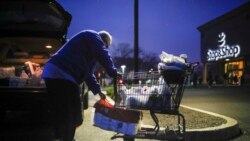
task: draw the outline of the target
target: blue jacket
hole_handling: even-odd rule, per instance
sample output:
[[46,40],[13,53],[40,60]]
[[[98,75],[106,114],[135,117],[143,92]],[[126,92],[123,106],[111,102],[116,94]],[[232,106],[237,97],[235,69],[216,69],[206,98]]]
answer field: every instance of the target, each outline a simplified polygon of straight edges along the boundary
[[[101,91],[101,87],[98,83],[94,74],[94,68],[97,62],[98,61],[106,70],[110,77],[116,77],[117,73],[116,68],[115,68],[112,60],[108,51],[105,47],[103,42],[101,38],[97,32],[90,30],[86,30],[79,33],[72,38],[66,43],[64,44],[62,48],[55,53],[49,60],[48,63],[51,63],[56,66],[65,73],[69,74],[74,79],[76,83],[80,84],[84,81],[92,92],[95,94]],[[50,68],[44,68],[47,69],[47,73],[49,69]]]

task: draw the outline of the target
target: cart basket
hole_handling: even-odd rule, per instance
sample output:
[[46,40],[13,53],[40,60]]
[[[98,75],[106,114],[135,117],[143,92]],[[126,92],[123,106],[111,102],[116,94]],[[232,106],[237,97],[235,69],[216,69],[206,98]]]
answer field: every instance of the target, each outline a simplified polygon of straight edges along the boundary
[[124,108],[129,109],[135,109],[150,110],[162,112],[178,112],[178,110],[182,97],[186,75],[184,70],[174,70],[165,70],[160,72],[156,71],[152,72],[135,72],[122,75],[122,79],[117,81],[117,93],[115,96],[115,103],[116,107]]

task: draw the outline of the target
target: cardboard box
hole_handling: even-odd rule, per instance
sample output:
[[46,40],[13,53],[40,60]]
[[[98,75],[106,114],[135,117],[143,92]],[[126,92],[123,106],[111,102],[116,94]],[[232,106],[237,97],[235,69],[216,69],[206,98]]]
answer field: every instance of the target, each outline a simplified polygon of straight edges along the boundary
[[142,118],[142,112],[138,111],[116,108],[111,104],[104,100],[101,100],[94,104],[95,109],[94,118],[94,125],[103,129],[117,132],[122,133],[128,135],[136,135],[140,129]]

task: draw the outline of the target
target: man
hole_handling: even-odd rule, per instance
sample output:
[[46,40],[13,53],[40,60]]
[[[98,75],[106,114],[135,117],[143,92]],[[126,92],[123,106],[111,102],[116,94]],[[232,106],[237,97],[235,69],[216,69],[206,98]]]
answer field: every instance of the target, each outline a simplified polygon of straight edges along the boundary
[[48,93],[49,105],[53,120],[55,129],[55,136],[63,141],[70,141],[74,140],[74,137],[76,128],[82,124],[81,106],[80,99],[80,89],[79,85],[84,82],[86,83],[88,87],[95,95],[99,94],[100,98],[104,99],[107,97],[101,92],[101,88],[96,79],[94,73],[94,68],[96,63],[99,62],[106,70],[110,77],[117,77],[117,72],[109,53],[107,49],[110,45],[112,41],[112,36],[108,32],[104,31],[97,32],[92,30],[85,30],[77,34],[72,38],[59,50],[52,56],[46,64],[42,76],[45,81]]

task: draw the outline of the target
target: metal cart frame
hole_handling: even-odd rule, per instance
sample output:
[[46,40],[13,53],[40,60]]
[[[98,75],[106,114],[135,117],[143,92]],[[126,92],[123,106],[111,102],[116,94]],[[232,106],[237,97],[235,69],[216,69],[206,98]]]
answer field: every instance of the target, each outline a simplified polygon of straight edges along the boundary
[[[126,135],[121,135],[118,133],[110,138],[113,139],[118,138],[122,138],[126,141],[134,141],[135,138],[153,139],[166,140],[166,139],[171,140],[185,140],[186,123],[184,115],[179,112],[179,108],[183,95],[183,94],[187,80],[187,76],[191,74],[195,65],[196,67],[198,63],[193,63],[188,65],[190,66],[185,69],[168,69],[155,72],[136,72],[128,74],[123,74],[121,79],[115,80],[115,84],[114,88],[115,94],[115,105],[117,108],[121,108],[139,110],[149,110],[152,118],[155,124],[155,127],[142,127],[138,134],[134,136]],[[168,96],[170,105],[165,106],[166,101],[161,105],[155,106],[155,104],[160,103],[161,100],[165,98],[161,96],[166,96],[166,91],[156,93],[152,91],[144,95],[136,94],[124,98],[121,93],[125,93],[121,89],[125,86],[130,88],[129,91],[133,87],[140,87],[139,89],[148,84],[144,84],[147,80],[153,84],[160,86],[167,86],[168,90]],[[177,129],[173,130],[170,130],[167,128],[160,130],[159,120],[156,114],[164,114],[173,115],[177,116],[178,121],[177,122]],[[146,97],[148,98],[146,101],[150,101],[150,99],[153,95],[160,98],[156,99],[157,103],[149,104],[150,105],[145,104],[145,100],[140,102],[140,100]],[[164,84],[159,84],[159,82],[154,83],[157,78],[158,80],[161,76],[164,80]],[[132,98],[137,100],[139,99],[139,103],[138,101],[134,103],[131,100]],[[118,82],[122,80],[126,82]],[[134,90],[132,93],[136,93]],[[135,96],[140,95],[137,97]],[[130,100],[127,99],[131,98]]]

